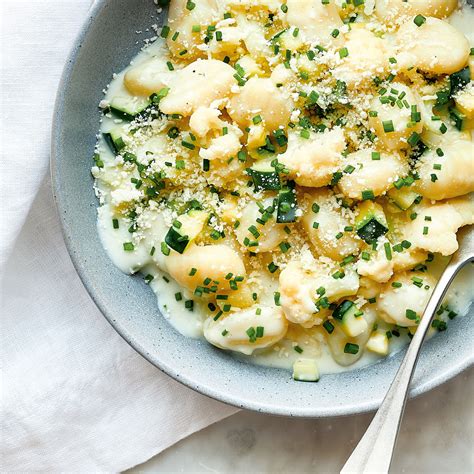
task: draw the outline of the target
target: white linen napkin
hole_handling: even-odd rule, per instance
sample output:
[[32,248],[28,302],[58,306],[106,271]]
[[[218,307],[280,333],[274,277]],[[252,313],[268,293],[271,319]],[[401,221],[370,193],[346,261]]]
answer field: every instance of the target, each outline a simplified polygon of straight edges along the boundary
[[2,396],[0,471],[121,471],[143,462],[184,437],[237,411],[232,408],[191,391],[159,371],[128,346],[102,316],[82,286],[66,251],[52,197],[48,173],[50,129],[56,89],[64,63],[72,42],[89,8],[90,0],[0,0],[1,34],[2,153],[0,172],[0,272]]

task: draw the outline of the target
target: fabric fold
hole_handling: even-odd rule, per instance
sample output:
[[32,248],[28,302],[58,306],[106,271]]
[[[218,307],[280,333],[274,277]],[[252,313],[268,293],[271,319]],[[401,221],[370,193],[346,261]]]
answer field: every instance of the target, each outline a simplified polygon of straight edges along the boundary
[[2,202],[0,233],[1,358],[2,370],[0,471],[4,472],[17,471],[121,471],[143,462],[190,434],[233,413],[235,409],[196,393],[168,377],[135,352],[112,328],[91,300],[74,269],[63,240],[48,174],[50,129],[57,85],[70,46],[90,5],[90,0],[3,0],[2,5],[2,168],[0,175]]

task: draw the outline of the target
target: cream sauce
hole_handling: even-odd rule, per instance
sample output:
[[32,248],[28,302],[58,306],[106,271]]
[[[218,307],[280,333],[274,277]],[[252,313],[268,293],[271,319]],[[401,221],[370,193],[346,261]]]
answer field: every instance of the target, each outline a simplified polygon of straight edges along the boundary
[[[104,247],[114,264],[124,272],[132,274],[137,272],[153,276],[150,286],[157,296],[159,310],[174,328],[185,336],[195,338],[202,338],[203,324],[206,317],[207,307],[195,301],[193,311],[185,308],[184,302],[193,296],[183,289],[158,267],[165,268],[158,247],[155,256],[150,256],[150,243],[145,238],[135,247],[135,252],[124,252],[123,242],[129,240],[130,235],[125,225],[115,230],[112,225],[112,211],[106,199],[98,210],[98,231]],[[372,364],[384,358],[366,350],[358,361],[347,367],[339,365],[332,356],[321,335],[317,335],[301,343],[305,353],[301,355],[294,350],[294,343],[286,339],[274,346],[262,351],[255,351],[252,356],[236,355],[236,357],[255,364],[290,369],[297,358],[304,357],[314,357],[318,359],[318,366],[321,374],[334,373],[351,370]],[[473,298],[474,267],[470,264],[457,277],[448,293],[445,302],[461,316],[468,314]],[[450,22],[464,33],[473,47],[474,43],[474,9],[464,4],[463,11],[452,15]],[[130,65],[138,65],[152,56],[167,55],[163,40],[159,39],[154,43],[148,46],[139,53]],[[128,68],[115,76],[106,92],[105,100],[117,95],[127,95],[122,80]],[[116,158],[102,138],[97,146],[105,165]],[[392,337],[390,341],[390,352],[393,353],[401,349],[408,341],[408,337],[403,334],[399,337]],[[110,116],[104,116],[100,132],[107,132],[122,122]],[[164,222],[155,224],[155,235],[165,235],[168,229]],[[440,263],[436,272],[443,271]],[[181,299],[177,301],[176,294],[181,294]],[[273,290],[266,295],[273,297]],[[431,336],[438,331],[431,330]]]

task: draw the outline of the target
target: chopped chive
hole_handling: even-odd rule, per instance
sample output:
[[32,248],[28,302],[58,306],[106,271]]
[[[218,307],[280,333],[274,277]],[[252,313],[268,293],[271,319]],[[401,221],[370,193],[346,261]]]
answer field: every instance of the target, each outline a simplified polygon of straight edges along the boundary
[[[274,292],[274,301],[276,306],[280,306],[280,299],[281,295],[280,292]],[[256,298],[255,299],[256,301]]]
[[334,330],[334,325],[329,321],[325,321],[323,324],[323,326],[328,333],[331,334]]
[[420,27],[426,22],[426,18],[423,15],[419,14],[417,15],[416,15],[413,21],[414,22],[416,26]]
[[388,261],[392,260],[392,253],[390,243],[386,242],[385,244],[384,242],[384,246],[385,254]]
[[371,200],[375,198],[374,194],[372,190],[363,190],[361,196],[363,201],[364,200]]
[[267,267],[270,273],[272,273],[272,274],[277,271],[279,267],[278,266],[273,263],[275,262],[271,262]]
[[161,242],[161,251],[163,255],[168,256],[170,254],[170,250],[166,243],[165,242]]
[[170,32],[170,30],[169,26],[165,25],[164,27],[163,25],[160,35],[163,38],[167,38]]
[[183,147],[187,148],[191,150],[194,150],[195,149],[195,145],[189,142],[183,140],[181,143]]
[[410,136],[407,141],[410,146],[413,147],[414,147],[419,143],[421,139],[420,135],[416,132],[413,132]]
[[385,133],[390,133],[395,131],[392,119],[387,121],[383,121],[382,123],[383,127]]
[[351,343],[346,343],[345,347],[344,348],[344,353],[356,355],[359,351],[359,345]]
[[134,244],[131,242],[125,242],[124,244],[123,242],[123,247],[124,251],[133,251],[134,249]]
[[344,47],[339,50],[339,56],[341,59],[347,57],[349,54],[349,52],[347,48]]

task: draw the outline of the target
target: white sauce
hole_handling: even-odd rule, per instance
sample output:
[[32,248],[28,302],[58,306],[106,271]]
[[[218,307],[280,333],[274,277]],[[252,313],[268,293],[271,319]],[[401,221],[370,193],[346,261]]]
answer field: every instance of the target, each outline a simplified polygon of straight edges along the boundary
[[[184,301],[191,298],[190,294],[159,269],[150,253],[150,241],[144,241],[135,247],[136,252],[123,252],[123,242],[129,240],[130,234],[126,228],[114,229],[112,225],[112,214],[109,205],[106,203],[98,209],[98,231],[104,247],[114,264],[125,273],[135,273],[139,271],[144,275],[151,275],[155,278],[150,283],[151,289],[157,294],[159,311],[174,328],[187,337],[201,338],[206,314],[205,308],[195,301],[193,312],[185,308]],[[305,357],[317,357],[320,374],[343,372],[372,364],[384,358],[366,350],[361,358],[355,363],[347,367],[340,366],[333,358],[326,344],[322,343],[312,347],[303,346]],[[468,314],[473,298],[474,267],[469,264],[457,277],[448,293],[445,302],[461,316]],[[245,361],[261,365],[290,369],[296,359],[303,356],[294,351],[292,342],[285,340],[275,346],[250,356],[235,355]],[[457,12],[450,17],[450,22],[465,34],[471,45],[474,45],[474,9],[464,5],[462,12]],[[161,39],[144,49],[131,63],[137,65],[152,56],[166,54]],[[115,76],[107,90],[105,100],[120,93],[127,94],[123,85],[125,70]],[[408,341],[408,337],[401,335],[390,339],[390,353],[396,352]],[[114,159],[114,155],[102,139],[99,144],[99,152],[105,161]],[[106,132],[118,124],[120,120],[104,117],[100,132]],[[161,222],[161,232],[163,236],[167,231],[167,227]],[[175,296],[178,292],[182,294],[182,300],[177,301]],[[156,250],[155,259],[159,258],[159,246]],[[436,330],[431,330],[431,335],[435,334]],[[437,268],[439,273],[443,268]]]

